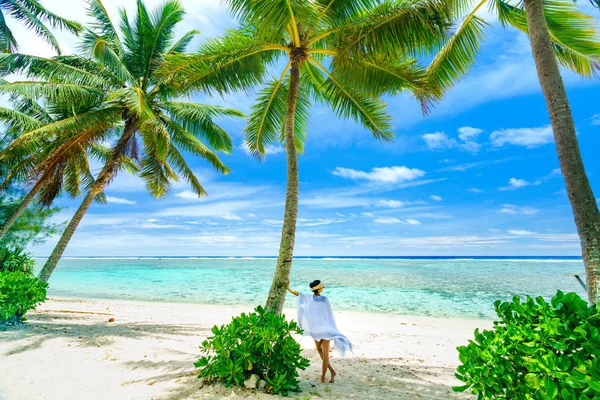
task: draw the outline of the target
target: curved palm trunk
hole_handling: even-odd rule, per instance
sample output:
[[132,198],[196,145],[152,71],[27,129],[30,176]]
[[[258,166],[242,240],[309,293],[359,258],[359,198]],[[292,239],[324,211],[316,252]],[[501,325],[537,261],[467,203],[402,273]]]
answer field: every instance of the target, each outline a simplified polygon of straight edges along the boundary
[[0,227],[0,241],[3,239],[22,213],[26,210],[29,205],[34,199],[37,194],[41,189],[44,183],[41,178],[36,184],[29,192],[10,216],[6,220]]
[[298,164],[295,143],[295,128],[294,124],[299,85],[299,71],[302,59],[300,58],[293,61],[290,71],[290,84],[284,126],[284,133],[287,163],[287,185],[283,225],[278,258],[272,284],[265,307],[267,312],[271,312],[279,314],[282,312],[286,294],[286,290],[292,265],[298,207],[299,185]]
[[115,174],[118,169],[120,157],[130,138],[135,130],[135,123],[130,120],[126,125],[124,132],[111,154],[109,158],[93,184],[76,212],[61,236],[56,246],[37,277],[41,280],[47,282],[51,275],[79,224],[96,196],[101,193]]
[[582,248],[582,255],[587,275],[587,286],[589,301],[594,304],[600,300],[600,213],[591,187],[587,177],[581,157],[570,107],[566,92],[552,48],[552,44],[549,34],[542,6],[542,0],[525,0],[525,8],[530,40],[539,80],[547,105],[552,125],[560,166],[565,182]]

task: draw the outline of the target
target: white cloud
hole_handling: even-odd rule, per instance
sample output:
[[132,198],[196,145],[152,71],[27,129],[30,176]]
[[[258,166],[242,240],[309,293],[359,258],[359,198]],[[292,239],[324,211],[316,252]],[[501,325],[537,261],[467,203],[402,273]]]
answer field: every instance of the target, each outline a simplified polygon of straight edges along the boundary
[[197,194],[191,191],[187,190],[180,192],[175,194],[174,196],[182,199],[189,200],[199,200],[200,198]]
[[507,233],[512,235],[525,236],[533,235],[536,233],[534,232],[533,232],[525,230],[508,230]]
[[450,138],[443,132],[439,132],[424,134],[422,137],[430,150],[443,150],[457,148],[462,151],[476,153],[480,150],[481,145],[475,141],[477,137],[483,130],[466,126],[458,129],[459,135],[459,139],[463,142],[461,143],[454,138]]
[[106,196],[106,199],[107,203],[112,204],[118,204],[131,205],[135,205],[136,203],[136,201],[129,200],[124,198],[110,196]]
[[490,138],[492,145],[499,147],[507,145],[523,146],[527,148],[533,148],[553,142],[553,132],[550,125],[540,127],[534,128],[527,128],[505,129],[497,130],[491,133]]
[[520,207],[510,204],[504,204],[499,211],[499,212],[507,214],[516,215],[531,215],[535,214],[539,212],[539,210],[528,206]]
[[468,127],[470,126],[465,126],[458,129],[460,139],[466,142],[472,141],[473,139],[477,138],[477,136],[483,132],[483,130],[478,128]]
[[600,125],[600,114],[595,114],[590,118],[591,120],[592,125]]
[[473,193],[479,194],[483,193],[483,190],[476,188],[471,188],[467,189],[468,192]]
[[374,168],[369,172],[363,171],[340,167],[338,167],[331,173],[334,175],[355,180],[366,180],[370,182],[383,183],[398,183],[413,180],[421,177],[425,175],[425,171],[413,168],[409,168],[404,166],[393,166],[391,167],[386,167]]
[[419,205],[426,204],[425,202],[420,200],[412,202],[410,201],[388,200],[381,200],[376,203],[376,205],[380,207],[395,208],[399,208],[412,205]]
[[401,223],[403,222],[399,219],[392,217],[388,217],[384,218],[378,218],[374,220],[375,223],[380,224],[396,224]]
[[404,224],[415,225],[419,225],[420,223],[418,220],[414,219],[409,219],[401,220],[397,218],[391,217],[385,217],[383,218],[378,218],[374,220],[375,223],[380,224]]
[[424,134],[422,137],[429,149],[434,150],[443,150],[453,148],[458,146],[458,142],[454,139],[449,138],[445,133],[441,132],[437,132],[433,133]]
[[429,196],[429,198],[435,201],[443,201],[443,198],[440,196],[436,195],[433,195]]
[[542,182],[541,180],[537,180],[533,182],[529,182],[525,180],[521,179],[518,179],[513,177],[509,179],[509,181],[508,186],[500,187],[499,190],[504,191],[511,190],[516,190],[524,187],[531,186],[536,186],[541,184]]

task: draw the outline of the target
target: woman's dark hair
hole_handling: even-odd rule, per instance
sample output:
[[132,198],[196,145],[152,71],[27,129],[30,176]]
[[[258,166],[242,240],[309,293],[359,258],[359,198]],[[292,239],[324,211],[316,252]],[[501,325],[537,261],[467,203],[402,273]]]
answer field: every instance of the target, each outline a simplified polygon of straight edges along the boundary
[[310,287],[313,292],[315,291],[311,288],[318,286],[321,282],[320,280],[315,280],[309,284]]

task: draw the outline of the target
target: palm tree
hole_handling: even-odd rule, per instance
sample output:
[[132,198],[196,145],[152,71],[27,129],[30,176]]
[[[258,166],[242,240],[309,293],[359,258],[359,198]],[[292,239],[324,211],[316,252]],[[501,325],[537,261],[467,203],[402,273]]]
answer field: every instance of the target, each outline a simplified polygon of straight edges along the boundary
[[[553,51],[553,45],[549,28],[551,21],[547,22],[541,0],[524,0],[529,36],[539,80],[546,102],[550,117],[561,170],[563,175],[574,216],[575,223],[580,239],[583,259],[586,270],[589,303],[596,304],[600,299],[600,214],[595,197],[586,174],[580,152],[574,123],[565,87]],[[553,4],[553,11],[560,15],[567,16],[571,5],[557,2]],[[598,36],[591,36],[592,29],[588,40],[595,40]],[[600,50],[595,61],[600,63]]]
[[[102,139],[107,139],[114,133],[103,124],[87,127],[86,137],[90,134],[94,135],[94,140],[87,142],[75,140],[68,136],[64,138],[58,135],[51,140],[29,142],[22,146],[10,146],[0,153],[0,158],[6,171],[0,184],[0,192],[16,184],[23,183],[33,183],[32,187],[7,217],[0,227],[0,242],[6,236],[17,220],[27,209],[37,196],[37,205],[41,208],[48,208],[64,187],[71,198],[79,196],[82,182],[87,191],[95,179],[89,169],[88,153],[101,162],[105,162],[110,150],[98,142]],[[7,134],[16,137],[21,133],[72,117],[84,111],[83,107],[91,107],[87,103],[77,107],[74,103],[66,104],[46,104],[45,108],[27,95],[17,95],[10,100],[14,108],[0,108],[0,120],[9,126]],[[130,160],[124,161],[122,165],[135,173],[138,169]],[[12,84],[5,82],[1,85],[0,90],[10,90]],[[96,199],[101,202],[105,201],[103,194]]]
[[393,139],[391,118],[379,96],[409,90],[425,105],[436,95],[436,89],[426,78],[423,70],[413,56],[425,47],[438,43],[454,11],[445,1],[401,1],[381,2],[374,0],[285,0],[271,1],[247,0],[227,0],[231,10],[241,21],[243,28],[229,32],[223,39],[210,41],[202,47],[198,55],[176,55],[167,60],[165,71],[175,86],[190,89],[212,89],[221,92],[248,88],[263,83],[267,68],[281,65],[276,63],[283,57],[284,63],[275,76],[263,86],[250,115],[245,138],[249,150],[259,158],[265,154],[265,147],[270,143],[283,142],[287,159],[287,183],[284,216],[278,260],[266,306],[268,311],[278,313],[282,310],[292,264],[299,196],[297,152],[302,150],[305,139],[311,99],[329,105],[339,117],[354,119],[368,129],[377,139],[388,141]]
[[32,30],[39,36],[43,38],[60,54],[60,48],[56,39],[45,23],[49,23],[53,27],[57,27],[78,34],[82,28],[79,23],[65,19],[51,12],[45,8],[37,0],[2,0],[0,3],[0,52],[10,53],[18,51],[18,44],[16,39],[7,24],[6,17],[8,16],[22,23],[28,28]]
[[150,14],[141,0],[137,0],[137,12],[132,21],[122,9],[119,27],[122,40],[100,0],[90,0],[88,13],[96,20],[84,32],[81,47],[83,54],[73,57],[76,61],[51,60],[19,54],[0,55],[0,65],[7,65],[10,71],[23,72],[42,80],[22,82],[9,91],[35,94],[53,102],[75,103],[90,102],[99,105],[69,118],[24,133],[14,143],[15,147],[37,140],[42,140],[58,133],[72,135],[72,140],[89,141],[96,133],[85,133],[87,127],[104,124],[120,131],[104,164],[40,273],[39,279],[47,281],[88,208],[94,199],[101,194],[120,168],[125,157],[139,161],[140,175],[152,196],[159,198],[165,196],[179,176],[184,177],[198,196],[204,196],[206,192],[183,157],[182,151],[205,158],[215,169],[223,173],[230,172],[213,150],[199,139],[204,139],[215,150],[228,152],[232,149],[231,137],[215,123],[214,118],[222,116],[241,116],[240,112],[227,108],[174,100],[182,94],[155,74],[167,55],[182,53],[197,31],[190,31],[178,40],[174,40],[174,28],[183,18],[184,10],[176,0],[169,0]]
[[[504,26],[511,26],[529,34],[538,76],[546,101],[553,129],[561,169],[566,185],[581,243],[583,259],[587,271],[588,295],[591,303],[596,303],[600,298],[600,214],[582,162],[569,103],[558,67],[558,63],[584,77],[594,77],[600,69],[600,46],[596,20],[577,9],[573,3],[562,0],[527,0],[520,6],[514,6],[502,0],[496,0],[489,3]],[[449,37],[427,69],[432,78],[440,83],[444,91],[452,87],[453,83],[465,75],[474,63],[486,22],[474,14],[489,0],[481,0],[466,16],[453,35]]]

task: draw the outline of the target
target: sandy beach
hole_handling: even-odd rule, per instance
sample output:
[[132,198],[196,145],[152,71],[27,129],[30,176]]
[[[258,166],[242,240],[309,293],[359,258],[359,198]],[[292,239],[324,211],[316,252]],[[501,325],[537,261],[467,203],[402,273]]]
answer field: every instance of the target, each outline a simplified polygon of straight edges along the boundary
[[[28,324],[0,331],[0,398],[4,400],[37,399],[57,400],[84,399],[202,399],[271,398],[275,397],[236,388],[204,387],[197,378],[193,363],[200,355],[198,347],[213,325],[225,323],[233,316],[251,308],[212,305],[53,298],[28,315]],[[332,360],[338,374],[335,385],[317,383],[320,372],[320,360],[310,338],[300,337],[305,356],[311,360],[311,366],[300,374],[302,392],[289,397],[296,399],[427,399],[470,398],[464,395],[453,393],[451,387],[459,382],[452,376],[458,362],[455,347],[468,341],[476,327],[490,327],[491,320],[452,319],[349,312],[336,312],[339,328],[350,337],[355,346],[354,356],[342,359],[333,351]],[[295,316],[295,310],[286,310],[286,315]]]

